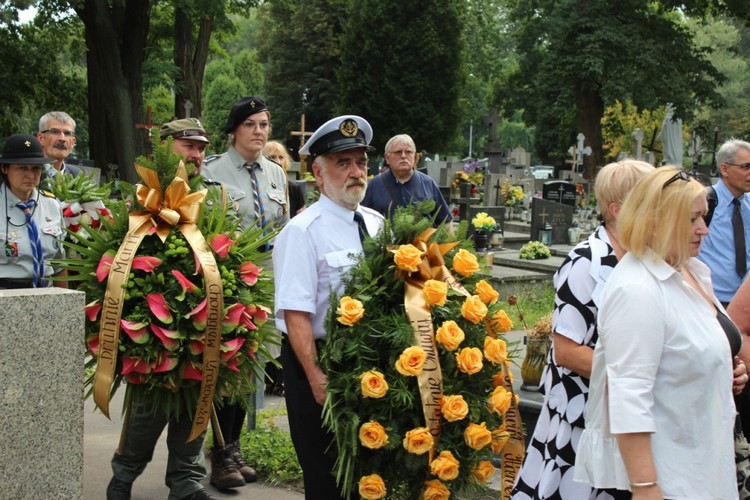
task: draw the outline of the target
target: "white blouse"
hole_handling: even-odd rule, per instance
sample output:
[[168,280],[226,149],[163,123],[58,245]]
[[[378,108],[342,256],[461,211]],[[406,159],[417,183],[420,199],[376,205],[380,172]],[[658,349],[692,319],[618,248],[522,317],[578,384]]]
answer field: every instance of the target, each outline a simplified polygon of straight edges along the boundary
[[[709,304],[683,280],[679,272],[650,252],[641,260],[628,253],[613,271],[606,285],[598,319],[599,338],[594,354],[588,406],[585,413],[586,428],[581,438],[575,464],[575,479],[597,487],[629,490],[628,476],[618,448],[616,433],[651,433],[651,442],[658,482],[665,498],[706,500],[737,498],[733,440],[735,409],[732,394],[732,358],[726,336]],[[709,269],[695,258],[688,261],[688,268],[706,293],[713,298]],[[714,297],[717,308],[722,309]]]

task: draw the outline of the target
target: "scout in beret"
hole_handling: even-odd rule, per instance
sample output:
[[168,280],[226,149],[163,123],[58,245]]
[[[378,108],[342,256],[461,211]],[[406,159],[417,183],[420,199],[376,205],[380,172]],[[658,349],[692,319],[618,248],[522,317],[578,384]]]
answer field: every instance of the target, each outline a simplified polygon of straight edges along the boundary
[[174,138],[173,149],[174,152],[183,156],[185,163],[194,165],[193,171],[189,173],[192,176],[199,175],[205,158],[205,152],[206,148],[210,142],[208,135],[199,119],[195,118],[184,118],[171,121],[162,125],[160,129],[160,136],[163,141],[170,137]]

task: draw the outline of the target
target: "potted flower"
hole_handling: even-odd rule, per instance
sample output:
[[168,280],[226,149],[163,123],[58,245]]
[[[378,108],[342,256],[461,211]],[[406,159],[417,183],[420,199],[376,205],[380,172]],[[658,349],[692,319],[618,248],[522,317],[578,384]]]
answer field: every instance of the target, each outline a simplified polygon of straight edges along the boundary
[[487,248],[490,234],[494,231],[496,224],[495,219],[484,212],[479,212],[472,220],[472,225],[475,231],[474,238],[474,244],[477,251],[483,250]]
[[504,198],[506,207],[511,207],[511,209],[506,211],[506,220],[510,219],[512,208],[519,206],[523,203],[524,195],[523,186],[516,186],[512,185],[509,179],[506,179],[501,183],[500,190]]
[[552,336],[552,315],[548,314],[538,320],[532,329],[527,332],[524,341],[526,345],[526,353],[521,366],[521,374],[523,382],[521,388],[523,390],[532,392],[536,392],[540,390],[540,384],[543,371],[546,365],[547,355],[551,344]]
[[531,241],[521,247],[519,255],[519,258],[527,260],[537,260],[549,258],[551,255],[549,248],[541,242],[537,241]]

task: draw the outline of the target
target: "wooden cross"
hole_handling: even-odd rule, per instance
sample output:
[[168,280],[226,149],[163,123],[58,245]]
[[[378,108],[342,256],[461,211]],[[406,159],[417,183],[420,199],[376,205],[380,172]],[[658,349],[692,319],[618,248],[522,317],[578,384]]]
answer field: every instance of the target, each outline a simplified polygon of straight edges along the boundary
[[146,124],[135,124],[135,129],[146,129],[148,134],[149,151],[147,152],[146,157],[150,160],[150,147],[152,136],[152,129],[160,127],[160,125],[152,123],[152,108],[149,104],[146,111]]
[[[292,131],[290,135],[300,137],[300,149],[303,147],[306,141],[306,137],[312,136],[314,134],[311,132],[307,132],[305,129],[305,114],[303,113],[300,120],[301,124],[301,127],[299,131]],[[308,155],[300,155],[300,174],[304,174],[307,170],[307,163],[305,160]]]

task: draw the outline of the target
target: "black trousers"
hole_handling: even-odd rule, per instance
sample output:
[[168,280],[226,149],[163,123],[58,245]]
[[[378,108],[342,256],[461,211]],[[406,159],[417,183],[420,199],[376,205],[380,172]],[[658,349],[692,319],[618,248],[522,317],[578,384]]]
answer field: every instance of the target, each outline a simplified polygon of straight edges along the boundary
[[308,380],[287,339],[285,337],[281,350],[281,357],[284,373],[284,380],[286,395],[286,404],[291,436],[299,462],[302,468],[306,500],[334,500],[343,496],[335,481],[333,470],[335,459],[330,450],[326,453],[333,440],[333,435],[322,426],[322,406],[315,402]]

